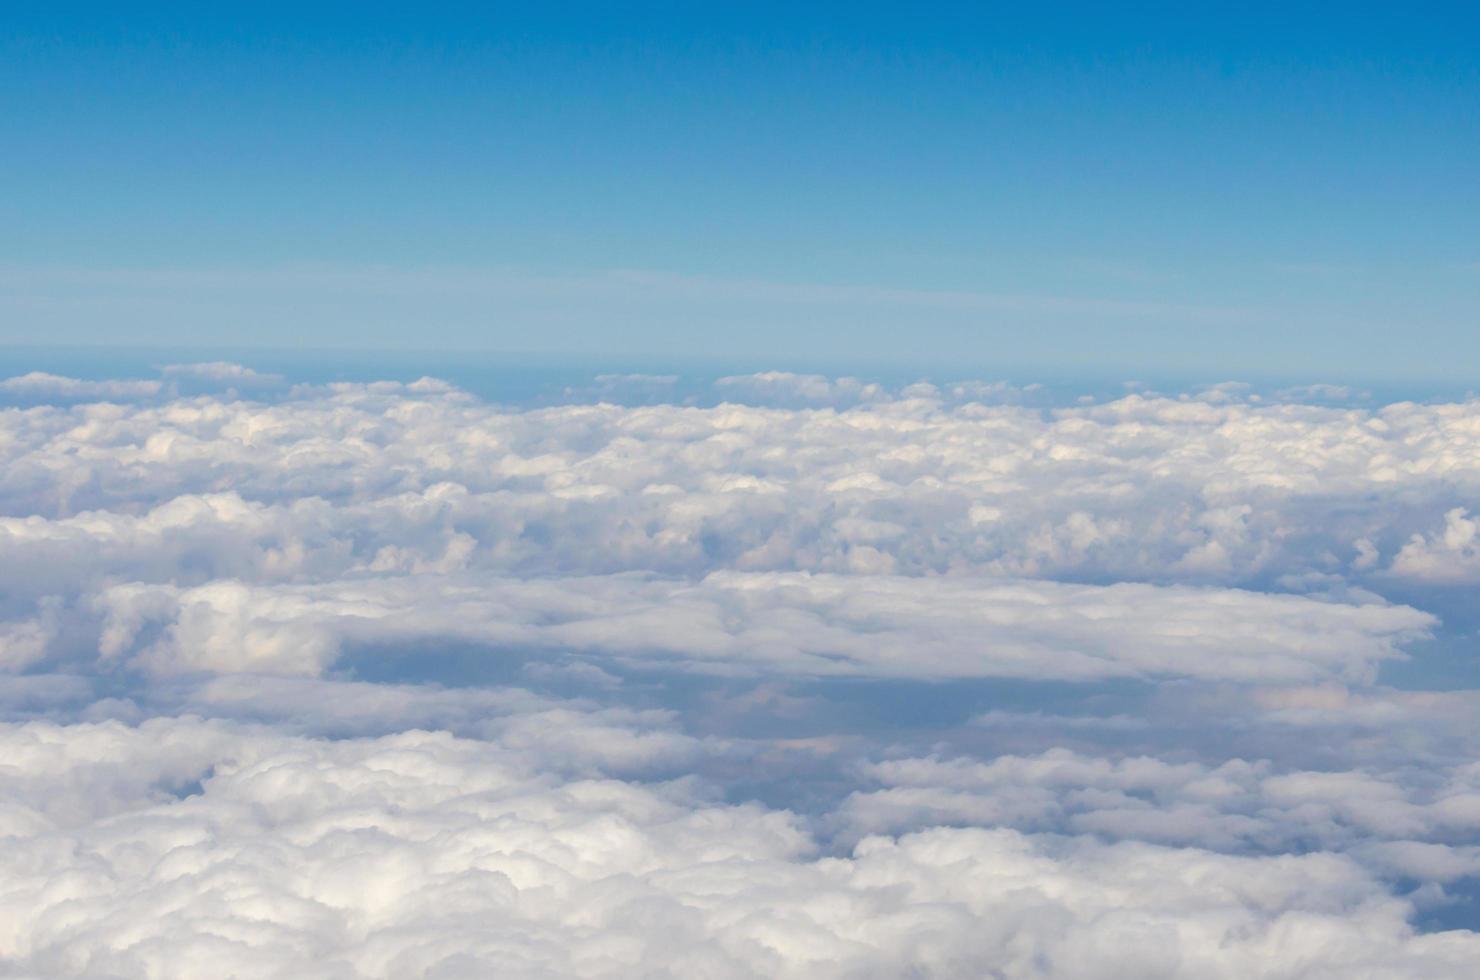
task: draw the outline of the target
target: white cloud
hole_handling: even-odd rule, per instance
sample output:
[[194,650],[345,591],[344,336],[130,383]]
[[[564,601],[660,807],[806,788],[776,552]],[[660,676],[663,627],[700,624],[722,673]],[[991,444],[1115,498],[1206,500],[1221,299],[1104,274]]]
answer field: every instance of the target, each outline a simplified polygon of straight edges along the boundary
[[[1045,413],[1007,405],[945,403],[923,389],[907,399],[873,398],[843,412],[728,405],[714,407],[582,405],[523,411],[486,406],[444,385],[427,382],[296,388],[286,400],[269,403],[194,398],[157,405],[45,408],[4,419],[0,505],[12,515],[66,516],[89,510],[131,515],[179,497],[229,493],[270,508],[319,498],[334,505],[327,548],[364,538],[356,522],[375,521],[390,561],[428,559],[421,536],[439,537],[449,523],[479,541],[477,561],[521,574],[648,570],[695,574],[715,569],[988,573],[1240,584],[1305,574],[1375,575],[1464,496],[1480,488],[1474,405],[1399,405],[1370,410],[1202,402],[1134,395],[1103,405]],[[802,378],[828,398],[840,382]],[[435,509],[417,498],[440,492]]]
[[418,645],[454,638],[500,647],[566,651],[640,667],[678,666],[703,672],[916,678],[1011,677],[1054,681],[1173,676],[1269,683],[1303,683],[1331,678],[1370,681],[1380,661],[1401,656],[1398,644],[1432,627],[1433,617],[1404,606],[1354,605],[1230,590],[1138,585],[1093,586],[1014,580],[716,572],[697,583],[624,575],[572,579],[497,579],[484,576],[361,578],[330,586],[254,586],[223,580],[192,588],[132,584],[109,587],[96,601],[104,616],[100,649],[106,658],[128,658],[155,672],[251,672],[316,675],[331,667],[346,644],[393,641]]
[[1445,513],[1443,531],[1432,535],[1415,534],[1393,559],[1390,571],[1396,575],[1431,582],[1456,583],[1473,582],[1480,574],[1480,524],[1463,508],[1454,508]]
[[17,621],[0,622],[0,673],[18,671],[44,659],[57,631],[58,605],[53,596],[42,603],[38,615]]
[[852,835],[904,831],[940,824],[981,824],[1240,851],[1283,852],[1314,844],[1328,850],[1361,850],[1381,841],[1442,844],[1480,834],[1480,764],[1468,763],[1415,775],[1412,771],[1365,769],[1332,771],[1278,770],[1270,760],[1231,759],[1215,766],[1194,762],[1173,763],[1147,756],[1105,758],[1055,748],[1036,756],[1003,756],[987,761],[968,758],[906,758],[869,764],[864,771],[882,788],[856,791],[839,809],[835,819]]
[[861,841],[850,855],[820,858],[808,835],[788,813],[702,802],[680,785],[551,779],[520,749],[420,732],[374,740],[310,741],[191,721],[158,721],[142,727],[25,725],[0,734],[11,767],[0,773],[8,798],[48,799],[50,809],[6,812],[11,836],[0,839],[0,955],[11,972],[63,976],[275,976],[396,977],[708,975],[712,976],[981,975],[1083,978],[1128,976],[1341,977],[1379,965],[1393,976],[1464,977],[1480,952],[1480,940],[1468,932],[1416,936],[1406,921],[1412,909],[1354,861],[1333,855],[1238,857],[1198,850],[1026,835],[1010,830],[944,830]]
[[[1262,398],[1240,385],[1055,408],[1031,387],[918,382],[895,392],[867,381],[775,373],[724,379],[703,397],[678,377],[603,377],[583,394],[633,402],[496,407],[439,380],[291,386],[234,364],[167,366],[168,387],[26,376],[0,393],[41,404],[0,412],[0,828],[0,976],[544,976],[1465,977],[1480,951],[1475,931],[1423,934],[1416,925],[1480,873],[1480,691],[1465,689],[1466,613],[1452,597],[1476,576],[1472,499],[1480,489],[1480,403],[1331,407],[1351,394],[1317,389]],[[1398,690],[1402,669],[1439,690]]]
[[281,375],[261,372],[240,364],[224,361],[212,361],[166,365],[160,368],[160,373],[168,378],[208,382],[246,388],[273,387],[283,385],[286,381]]
[[72,400],[122,401],[153,397],[161,392],[163,384],[156,380],[85,380],[56,375],[44,372],[32,372],[0,380],[0,395],[31,400],[53,399]]
[[841,407],[886,398],[886,390],[878,383],[867,383],[851,377],[833,379],[820,375],[769,371],[747,375],[727,376],[717,380],[716,385],[727,397],[739,396],[749,404],[773,404],[781,406],[823,405]]

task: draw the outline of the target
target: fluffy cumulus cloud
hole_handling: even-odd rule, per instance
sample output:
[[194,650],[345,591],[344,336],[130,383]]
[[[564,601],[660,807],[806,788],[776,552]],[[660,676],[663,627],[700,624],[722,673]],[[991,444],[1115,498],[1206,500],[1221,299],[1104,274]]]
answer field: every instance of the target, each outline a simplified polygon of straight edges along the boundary
[[826,855],[790,812],[708,801],[682,785],[556,778],[532,766],[535,753],[423,731],[365,740],[307,740],[191,720],[156,720],[139,725],[17,725],[0,734],[10,765],[1,778],[13,805],[4,816],[1,952],[16,971],[52,976],[179,975],[383,977],[424,976],[673,976],[962,975],[1059,976],[1340,977],[1378,965],[1393,975],[1466,977],[1480,946],[1473,933],[1416,934],[1407,920],[1412,910],[1359,864],[1341,855],[1249,856],[980,828],[935,829],[865,838],[845,853]]
[[[1422,574],[1402,552],[1417,534],[1431,547],[1463,532],[1437,526],[1480,482],[1474,446],[1480,411],[1469,405],[1396,405],[1370,410],[1131,396],[1110,403],[1052,410],[971,400],[976,387],[918,385],[847,408],[780,408],[725,402],[712,406],[580,404],[521,411],[484,404],[437,381],[301,388],[274,402],[202,397],[141,404],[100,401],[17,412],[6,424],[0,492],[10,514],[52,521],[138,517],[187,495],[235,494],[270,511],[271,533],[316,533],[343,550],[340,560],[375,561],[358,552],[373,540],[383,564],[440,558],[453,528],[473,536],[473,563],[528,574],[654,570],[693,575],[716,569],[840,571],[912,575],[966,573],[1228,584]],[[213,525],[242,532],[245,517],[221,514]],[[791,378],[804,392],[836,383]],[[720,388],[727,397],[746,391],[738,382]],[[66,531],[38,525],[37,538]]]
[[1326,386],[1262,393],[1242,385],[1081,399],[1001,383],[883,383],[778,372],[697,382],[671,375],[607,375],[519,405],[485,399],[443,381],[300,384],[235,364],[164,366],[156,378],[81,380],[37,373],[0,381],[0,605],[0,977],[179,977],[1469,977],[1480,954],[1480,681],[1470,665],[1477,628],[1463,591],[1479,576],[1480,403],[1388,404]]
[[[1216,765],[1134,756],[1110,759],[1055,749],[1030,757],[1005,755],[986,761],[961,757],[945,760],[933,757],[890,760],[867,765],[865,774],[884,788],[854,792],[838,815],[857,832],[916,826],[923,818],[935,822],[978,822],[1092,833],[1108,837],[1197,844],[1228,849],[1286,850],[1314,840],[1329,849],[1368,848],[1385,841],[1432,842],[1474,837],[1480,829],[1480,764],[1472,763],[1416,774],[1402,770],[1324,772],[1275,770],[1270,761],[1230,760]],[[1457,877],[1473,871],[1474,858],[1456,859],[1445,877]]]
[[1446,512],[1442,530],[1432,534],[1414,534],[1393,559],[1392,571],[1396,574],[1427,581],[1460,583],[1471,582],[1480,576],[1480,524],[1461,506]]

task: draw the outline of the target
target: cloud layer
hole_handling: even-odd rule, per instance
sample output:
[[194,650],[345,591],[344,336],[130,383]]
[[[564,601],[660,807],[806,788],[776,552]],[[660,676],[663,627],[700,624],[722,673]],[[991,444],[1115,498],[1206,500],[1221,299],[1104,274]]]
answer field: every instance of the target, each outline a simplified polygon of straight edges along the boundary
[[1151,977],[1463,977],[1480,953],[1480,740],[1467,664],[1475,630],[1461,592],[1480,575],[1474,514],[1480,494],[1480,402],[1354,407],[1359,397],[1325,388],[1262,394],[1241,386],[1073,403],[1007,384],[883,384],[776,372],[720,379],[700,394],[674,375],[607,376],[555,403],[500,405],[439,381],[307,384],[215,361],[162,367],[159,379],[81,380],[36,373],[0,382],[0,596],[0,975],[97,977],[854,976]]
[[155,721],[139,727],[23,725],[0,733],[7,759],[6,794],[47,801],[43,811],[14,807],[6,815],[0,951],[15,969],[52,976],[185,975],[382,977],[571,976],[894,976],[921,971],[943,975],[1069,976],[1338,977],[1379,967],[1378,975],[1467,977],[1480,946],[1470,932],[1417,936],[1406,920],[1412,911],[1352,860],[1337,856],[1234,857],[1201,850],[1024,834],[1008,829],[937,829],[861,840],[847,855],[823,857],[792,815],[759,807],[708,804],[679,786],[551,778],[530,765],[531,754],[425,732],[371,740],[309,741],[190,721]]

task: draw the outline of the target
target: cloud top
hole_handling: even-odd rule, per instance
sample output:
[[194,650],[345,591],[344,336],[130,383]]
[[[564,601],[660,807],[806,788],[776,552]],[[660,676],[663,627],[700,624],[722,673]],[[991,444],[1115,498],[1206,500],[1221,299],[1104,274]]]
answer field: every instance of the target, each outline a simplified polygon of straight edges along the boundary
[[773,372],[696,384],[675,375],[603,376],[566,398],[500,406],[440,379],[296,384],[236,364],[162,367],[158,380],[96,381],[32,373],[1,382],[0,586],[0,975],[75,977],[858,977],[1469,977],[1480,948],[1467,897],[1480,879],[1480,684],[1465,673],[1475,628],[1462,591],[1478,574],[1473,498],[1480,489],[1480,403],[1386,405],[1327,387],[1264,393],[1243,385],[1055,403],[1035,387],[944,381],[904,385]]

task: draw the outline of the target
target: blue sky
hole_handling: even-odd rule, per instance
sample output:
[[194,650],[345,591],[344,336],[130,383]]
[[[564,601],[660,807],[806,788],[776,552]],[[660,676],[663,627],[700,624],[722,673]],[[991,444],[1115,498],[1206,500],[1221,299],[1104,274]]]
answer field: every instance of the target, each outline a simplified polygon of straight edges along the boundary
[[1056,9],[875,5],[549,5],[437,11],[321,5],[308,12],[267,4],[223,12],[60,4],[8,13],[0,34],[0,343],[415,348],[848,363],[904,361],[990,370],[1454,380],[1471,372],[1480,351],[1480,176],[1480,30],[1459,4],[1412,11],[1388,7]]

